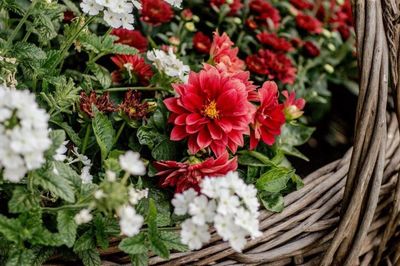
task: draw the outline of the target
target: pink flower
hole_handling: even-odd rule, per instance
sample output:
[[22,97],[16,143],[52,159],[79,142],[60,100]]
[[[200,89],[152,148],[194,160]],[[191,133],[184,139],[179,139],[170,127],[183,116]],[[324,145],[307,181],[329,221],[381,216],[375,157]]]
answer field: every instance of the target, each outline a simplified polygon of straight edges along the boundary
[[242,71],[245,67],[245,62],[239,59],[237,55],[239,51],[238,47],[232,48],[234,44],[226,33],[221,34],[220,36],[218,32],[215,32],[213,41],[211,46],[210,53],[211,58],[215,64],[220,66],[222,68],[231,73]]
[[298,118],[302,116],[304,112],[302,111],[304,107],[306,102],[303,98],[300,98],[296,99],[296,95],[295,91],[289,92],[285,90],[285,91],[282,92],[282,94],[286,99],[284,103],[284,113],[287,120],[293,120]]
[[202,149],[209,148],[218,156],[225,152],[228,147],[234,154],[238,147],[244,145],[243,134],[249,134],[249,125],[255,110],[254,105],[248,101],[248,90],[245,83],[241,80],[224,74],[214,67],[210,67],[197,73],[191,72],[187,84],[173,84],[174,88],[178,96],[163,100],[167,108],[171,111],[169,121],[175,125],[171,133],[171,140],[178,141],[188,138],[189,153],[194,154]]
[[275,137],[281,134],[281,128],[285,122],[285,117],[283,111],[283,105],[278,103],[278,88],[275,82],[268,81],[263,84],[262,88],[258,90],[259,95],[260,99],[260,104],[254,117],[254,121],[251,127],[250,145],[250,149],[255,149],[260,141],[261,140],[268,145],[273,145],[275,141]]
[[237,170],[237,158],[235,157],[229,160],[229,154],[225,152],[215,159],[213,158],[207,158],[205,161],[196,163],[184,162],[184,163],[173,161],[163,161],[155,162],[154,165],[158,172],[156,176],[160,177],[160,185],[163,187],[175,187],[175,193],[181,193],[189,188],[193,188],[198,191],[200,190],[199,184],[204,177],[209,176],[216,177],[226,175],[228,172]]

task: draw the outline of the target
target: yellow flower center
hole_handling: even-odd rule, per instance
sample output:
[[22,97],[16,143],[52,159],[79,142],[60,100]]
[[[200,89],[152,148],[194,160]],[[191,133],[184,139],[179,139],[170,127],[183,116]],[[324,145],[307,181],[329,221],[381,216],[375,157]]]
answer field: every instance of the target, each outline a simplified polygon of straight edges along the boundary
[[218,119],[219,117],[219,111],[217,109],[216,102],[213,100],[206,105],[205,106],[203,113],[206,116],[212,119]]

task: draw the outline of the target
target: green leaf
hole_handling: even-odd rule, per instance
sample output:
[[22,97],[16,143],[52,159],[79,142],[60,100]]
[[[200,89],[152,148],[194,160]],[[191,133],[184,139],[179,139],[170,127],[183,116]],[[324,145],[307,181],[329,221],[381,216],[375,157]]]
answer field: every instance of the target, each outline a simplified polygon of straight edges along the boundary
[[109,242],[108,235],[106,231],[108,226],[106,223],[106,219],[99,214],[98,214],[93,221],[95,228],[96,243],[103,249],[104,249],[108,248]]
[[157,255],[161,257],[166,259],[169,258],[170,253],[167,247],[164,243],[160,238],[160,234],[157,227],[157,209],[155,203],[153,199],[149,199],[149,209],[147,219],[149,230],[148,237],[149,235],[150,246],[153,252]]
[[33,249],[34,255],[34,259],[31,263],[32,266],[41,266],[53,255],[55,251],[53,248],[49,247],[34,247]]
[[146,235],[142,232],[137,235],[136,236],[123,239],[118,246],[120,250],[124,251],[126,253],[131,255],[145,253],[147,252],[146,239]]
[[159,143],[153,148],[152,153],[152,157],[156,160],[160,161],[161,160],[175,160],[177,156],[178,151],[177,150],[176,143],[175,143],[168,139],[165,139]]
[[256,186],[258,190],[276,193],[280,192],[286,188],[288,182],[292,177],[294,175],[294,171],[286,168],[281,167],[277,167],[270,170],[265,173],[257,180],[256,185]]
[[70,211],[66,210],[62,210],[58,212],[57,217],[57,229],[58,227],[60,237],[66,246],[71,248],[74,244],[76,238],[77,226],[77,225],[74,220],[74,213]]
[[185,252],[189,250],[187,246],[181,243],[180,236],[181,235],[177,232],[169,231],[160,231],[160,237],[169,250],[173,250],[181,252]]
[[132,265],[135,266],[148,266],[149,264],[149,258],[147,253],[141,253],[143,254],[138,254],[132,255],[130,256]]
[[81,140],[79,136],[70,125],[69,125],[65,122],[61,122],[53,121],[52,119],[51,123],[55,124],[63,129],[74,144],[79,147],[81,146]]
[[97,249],[93,248],[94,249],[90,249],[80,252],[78,252],[78,255],[81,259],[84,266],[100,266],[101,264],[101,260],[99,252],[98,253]]
[[71,184],[77,189],[81,188],[82,181],[79,174],[73,169],[72,170],[71,166],[65,163],[56,161],[52,163],[54,164],[53,165],[55,170],[58,174],[58,175],[64,179],[69,181],[70,185]]
[[25,60],[33,60],[37,62],[37,61],[46,59],[46,53],[40,48],[34,44],[33,43],[23,42],[18,42],[13,45],[13,54],[18,60],[22,62]]
[[74,252],[82,252],[87,250],[94,249],[96,246],[94,237],[92,231],[88,230],[90,231],[87,231],[78,238],[75,243],[73,249]]
[[17,186],[13,191],[13,195],[8,204],[9,211],[12,213],[16,213],[28,211],[40,207],[40,201],[38,197],[30,192],[24,187],[20,186]]
[[310,159],[303,154],[297,149],[295,147],[284,144],[285,145],[281,145],[279,148],[284,154],[296,157],[302,159],[306,161],[310,161],[308,160]]
[[19,243],[23,238],[26,231],[19,220],[15,219],[10,219],[2,215],[0,215],[0,233],[7,239],[15,243]]
[[96,77],[99,82],[103,88],[104,89],[106,89],[110,87],[112,82],[111,76],[108,70],[102,66],[99,65],[95,63],[92,63],[88,64],[89,69],[91,70]]
[[312,134],[315,130],[315,128],[306,126],[301,124],[286,123],[282,128],[282,132],[279,139],[279,143],[284,144],[291,146],[298,146],[302,145],[308,141]]
[[112,47],[109,53],[118,54],[130,55],[134,55],[138,53],[138,50],[135,48],[127,45],[116,43],[112,46]]
[[267,210],[275,212],[281,212],[284,208],[284,200],[283,196],[279,193],[262,193],[260,197],[263,205]]
[[56,163],[50,165],[43,171],[38,171],[34,172],[33,179],[33,183],[40,186],[58,196],[68,202],[73,203],[75,200],[74,190],[72,186],[71,181],[66,178],[63,172],[57,172],[58,169],[55,167]]
[[294,174],[295,175],[292,175],[291,179],[296,185],[296,190],[298,190],[304,187],[304,183],[303,181],[298,175]]
[[3,7],[8,10],[21,16],[22,16],[26,13],[25,12],[23,8],[20,4],[20,1],[17,2],[16,0],[2,0],[3,4]]
[[138,140],[141,145],[146,145],[151,149],[153,149],[154,146],[157,142],[160,137],[160,134],[151,127],[147,126],[141,126],[137,131],[137,136]]
[[10,249],[7,262],[5,266],[30,266],[32,265],[32,261],[35,257],[33,251],[28,249],[18,250],[20,249],[12,248],[14,249]]
[[110,120],[94,106],[93,105],[94,117],[92,120],[92,127],[98,144],[100,148],[102,160],[103,161],[106,159],[113,146],[113,144],[115,136],[115,131]]
[[264,167],[265,165],[265,164],[256,158],[252,156],[249,154],[241,154],[238,158],[238,162],[240,165],[244,165],[256,167]]

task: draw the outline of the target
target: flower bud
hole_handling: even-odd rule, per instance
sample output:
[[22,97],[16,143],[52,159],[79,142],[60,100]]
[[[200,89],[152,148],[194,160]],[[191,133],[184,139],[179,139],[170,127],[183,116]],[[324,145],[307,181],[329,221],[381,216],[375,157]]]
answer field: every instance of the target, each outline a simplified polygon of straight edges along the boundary
[[332,74],[334,71],[334,67],[333,66],[329,64],[325,64],[324,67],[325,71],[329,73],[330,74]]
[[196,29],[195,25],[193,25],[195,24],[191,22],[187,22],[186,24],[185,22],[185,28],[189,31],[194,32]]

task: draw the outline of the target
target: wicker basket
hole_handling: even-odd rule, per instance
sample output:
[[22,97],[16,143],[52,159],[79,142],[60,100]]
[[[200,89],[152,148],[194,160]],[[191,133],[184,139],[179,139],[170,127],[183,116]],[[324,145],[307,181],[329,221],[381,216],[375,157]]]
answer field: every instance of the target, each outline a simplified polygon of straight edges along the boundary
[[[281,213],[272,213],[265,211],[261,214],[260,226],[263,233],[262,237],[249,241],[243,254],[236,253],[214,233],[210,245],[199,251],[173,254],[168,262],[154,256],[149,259],[151,265],[250,265],[400,265],[400,183],[398,174],[400,163],[400,141],[398,121],[400,114],[398,104],[394,104],[395,108],[387,108],[388,96],[388,80],[396,103],[400,103],[400,91],[398,55],[399,32],[397,24],[399,0],[352,0],[356,26],[358,58],[360,69],[360,89],[355,126],[356,130],[354,145],[341,159],[329,164],[306,177],[304,188],[285,197],[285,210]],[[102,252],[104,265],[118,265],[129,262],[129,258],[118,251],[118,239],[111,248]]]

